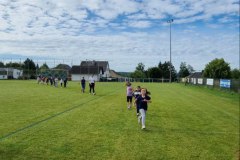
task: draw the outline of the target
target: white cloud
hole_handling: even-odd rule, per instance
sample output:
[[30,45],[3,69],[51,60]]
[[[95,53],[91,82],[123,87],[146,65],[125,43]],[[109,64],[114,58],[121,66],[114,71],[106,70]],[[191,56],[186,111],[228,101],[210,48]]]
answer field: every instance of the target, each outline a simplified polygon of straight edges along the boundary
[[138,20],[147,19],[148,18],[146,14],[147,13],[137,13],[135,14],[134,14],[127,16],[130,20],[135,19],[133,20]]
[[127,24],[131,27],[140,28],[147,28],[151,26],[151,23],[148,21],[133,21]]
[[200,20],[206,21],[210,20],[211,17],[208,15],[200,15],[196,16],[187,18],[178,19],[174,20],[174,23],[177,24],[181,24],[194,22]]
[[233,18],[225,16],[225,17],[220,18],[217,20],[221,23],[230,23],[234,22],[237,23],[237,20],[234,20]]
[[149,1],[144,1],[144,5],[143,10],[144,11],[146,12],[149,18],[158,19],[166,18],[167,16],[166,14],[170,15],[174,15],[176,13],[181,10],[180,6],[176,5],[178,4],[174,4],[170,1],[158,0],[147,0]]
[[7,20],[3,19],[5,18],[0,17],[0,31],[3,30],[5,30],[10,27],[9,22],[8,24]]
[[[146,66],[146,68],[156,65],[161,61],[163,62],[169,60],[169,37],[168,33],[163,32],[159,33],[149,35],[146,33],[124,33],[117,35],[83,35],[76,37],[67,34],[65,37],[51,36],[48,37],[44,36],[40,36],[36,39],[31,38],[20,41],[17,40],[1,41],[0,46],[0,53],[17,53],[30,56],[38,55],[59,59],[73,60],[73,64],[79,64],[78,62],[85,59],[108,60],[112,64],[110,68],[120,71],[133,71],[138,62],[143,62]],[[236,35],[218,34],[214,36],[206,34],[187,33],[187,34],[175,32],[172,41],[172,62],[178,70],[180,63],[184,61],[193,66],[197,70],[202,70],[206,64],[215,58],[223,58],[230,63],[232,67],[238,67],[238,46],[237,41],[238,37]]]
[[[29,56],[40,55],[76,59],[104,59],[108,60],[113,64],[112,68],[118,70],[134,70],[137,63],[143,61],[147,67],[152,66],[160,61],[167,61],[169,58],[169,34],[165,32],[167,23],[159,23],[171,17],[174,18],[174,26],[177,30],[173,32],[173,61],[177,69],[181,61],[185,61],[200,70],[207,62],[216,57],[225,58],[234,66],[238,65],[237,59],[238,49],[238,37],[233,34],[234,31],[228,31],[223,32],[219,29],[227,26],[232,29],[239,27],[238,20],[238,8],[239,4],[237,0],[210,0],[206,1],[192,0],[187,0],[179,2],[172,0],[145,0],[141,3],[133,0],[60,0],[56,1],[52,0],[35,0],[31,1],[25,0],[18,0],[14,1],[2,0],[0,3],[0,55],[4,53],[16,53]],[[213,36],[200,31],[215,28],[220,30]],[[197,24],[192,27],[193,23],[201,21],[209,28],[200,28]],[[145,33],[139,33],[139,29],[144,29]],[[179,24],[190,24],[184,26]]]

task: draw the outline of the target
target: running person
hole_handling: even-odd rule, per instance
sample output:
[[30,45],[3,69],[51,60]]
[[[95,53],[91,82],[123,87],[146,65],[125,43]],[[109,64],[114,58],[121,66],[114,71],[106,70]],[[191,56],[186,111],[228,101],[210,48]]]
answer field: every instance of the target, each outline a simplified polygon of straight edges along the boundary
[[132,105],[132,100],[133,92],[133,88],[131,87],[131,83],[129,82],[126,83],[127,87],[127,91],[126,89],[127,93],[127,108],[130,109],[131,109]]
[[137,103],[139,103],[139,107],[140,115],[138,118],[138,122],[142,124],[142,129],[143,129],[147,128],[145,126],[146,114],[148,107],[148,103],[151,103],[151,98],[147,95],[150,94],[147,90],[148,89],[142,88],[141,91],[141,95],[139,96],[138,97],[136,100]]
[[133,95],[135,99],[135,103],[134,103],[136,107],[137,115],[138,117],[139,115],[139,101],[137,104],[136,99],[139,98],[137,97],[141,95],[141,88],[142,87],[138,86],[137,87],[134,91]]

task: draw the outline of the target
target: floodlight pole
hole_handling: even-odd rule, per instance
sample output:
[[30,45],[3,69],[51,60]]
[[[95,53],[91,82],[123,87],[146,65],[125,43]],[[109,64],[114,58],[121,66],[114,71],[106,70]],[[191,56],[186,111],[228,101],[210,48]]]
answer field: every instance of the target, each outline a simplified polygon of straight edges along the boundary
[[171,70],[171,63],[172,65],[171,60],[171,24],[173,23],[173,19],[171,19],[166,22],[170,24],[170,66],[169,67],[170,75],[169,79],[170,77],[169,81],[171,84],[171,77],[172,79]]
[[28,63],[28,79],[30,79],[29,70],[29,60]]
[[89,68],[88,59],[86,59],[87,66],[88,72],[88,80],[90,78],[89,73]]

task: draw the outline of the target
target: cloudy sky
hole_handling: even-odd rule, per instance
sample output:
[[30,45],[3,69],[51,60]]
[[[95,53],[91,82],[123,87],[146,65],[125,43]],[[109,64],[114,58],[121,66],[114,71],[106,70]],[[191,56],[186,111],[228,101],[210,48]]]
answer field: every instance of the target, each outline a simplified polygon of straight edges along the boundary
[[0,0],[0,61],[6,62],[10,60],[15,61],[28,57],[32,58],[35,62],[40,64],[46,61],[51,67],[59,63],[66,63],[72,65],[77,65],[83,60],[104,60],[109,61],[111,69],[118,71],[133,71],[138,63],[141,62],[145,64],[146,68],[155,66],[160,62],[169,61],[169,28],[168,19],[174,19],[172,26],[172,63],[178,71],[181,62],[185,62],[193,66],[194,69],[198,71],[203,69],[207,63],[215,58],[224,58],[230,65],[233,68],[239,67],[239,0],[184,0],[180,1],[176,0]]

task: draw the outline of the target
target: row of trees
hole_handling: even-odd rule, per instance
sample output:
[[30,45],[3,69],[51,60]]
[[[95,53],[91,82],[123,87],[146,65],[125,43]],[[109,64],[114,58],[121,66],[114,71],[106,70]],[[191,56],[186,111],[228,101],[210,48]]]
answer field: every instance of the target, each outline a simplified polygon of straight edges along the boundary
[[158,66],[154,67],[151,67],[146,70],[145,69],[145,65],[143,63],[139,63],[135,70],[130,76],[133,78],[162,78],[169,79],[170,75],[170,70],[171,72],[172,81],[173,79],[174,81],[177,77],[177,73],[173,65],[169,62],[165,62],[163,63],[159,62]]
[[[39,68],[38,64],[35,64],[34,61],[28,58],[22,63],[14,62],[13,63],[11,62],[5,64],[2,62],[0,62],[0,69],[1,67],[12,68],[19,69],[23,70],[23,77],[26,79],[30,79],[28,78],[33,79],[37,77],[35,76],[39,73],[41,73],[47,70],[48,69],[50,69],[48,65],[46,63],[42,64]],[[65,69],[65,66],[63,64],[59,64],[53,69]]]
[[6,63],[5,66],[3,62],[0,62],[0,67],[13,68],[23,70],[23,74],[24,78],[36,78],[36,71],[38,66],[36,66],[32,59],[27,58],[23,63],[13,62]]
[[[149,69],[145,70],[145,66],[143,63],[139,63],[136,68],[134,72],[129,75],[133,78],[160,78],[169,79],[170,75],[170,70],[171,72],[172,82],[178,78],[186,77],[187,76],[194,72],[193,66],[189,65],[188,65],[184,62],[181,63],[179,72],[176,71],[174,66],[169,62],[164,61],[166,62],[163,63],[159,62],[158,66],[147,68]],[[225,62],[224,58],[218,59],[216,58],[207,64],[202,72],[203,73],[203,77],[212,78],[228,78],[239,79],[240,77],[240,71],[239,69],[235,69],[231,70],[229,63]],[[45,63],[39,67],[37,63],[37,66],[32,59],[27,58],[23,63],[12,62],[6,63],[4,66],[4,63],[0,62],[0,67],[9,67],[13,68],[22,69],[24,77],[29,78],[36,78],[37,74],[42,72],[45,70],[49,69],[49,66]],[[67,69],[66,65],[62,64],[58,64],[54,69]]]
[[[146,70],[145,71],[145,66],[143,63],[139,63],[136,68],[134,72],[129,75],[133,78],[160,78],[169,79],[170,75],[170,70],[171,72],[172,81],[176,80],[178,78],[182,78],[187,76],[194,72],[194,70],[192,66],[191,65],[187,65],[186,62],[181,62],[180,67],[178,74],[174,67],[170,62],[165,62],[163,63],[159,62],[158,66],[154,67],[151,67]],[[240,71],[239,69],[235,69],[231,70],[229,63],[225,62],[224,58],[218,59],[216,58],[207,64],[202,72],[203,77],[210,78],[219,78],[217,79],[224,78],[228,78],[239,79],[240,77]]]

